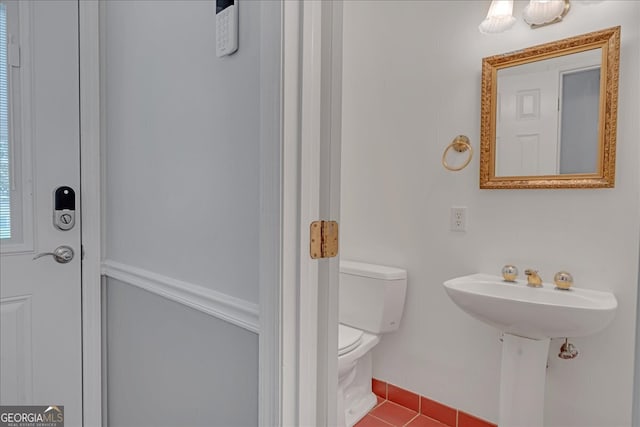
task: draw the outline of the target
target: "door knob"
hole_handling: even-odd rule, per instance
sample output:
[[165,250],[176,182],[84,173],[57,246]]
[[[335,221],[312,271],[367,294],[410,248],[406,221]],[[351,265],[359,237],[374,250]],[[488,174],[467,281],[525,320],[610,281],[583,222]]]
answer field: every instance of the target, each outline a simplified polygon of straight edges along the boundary
[[66,264],[72,260],[74,256],[74,252],[72,248],[65,245],[63,245],[58,247],[52,252],[41,253],[34,256],[33,260],[39,259],[39,258],[50,255],[54,257],[55,261],[62,264]]

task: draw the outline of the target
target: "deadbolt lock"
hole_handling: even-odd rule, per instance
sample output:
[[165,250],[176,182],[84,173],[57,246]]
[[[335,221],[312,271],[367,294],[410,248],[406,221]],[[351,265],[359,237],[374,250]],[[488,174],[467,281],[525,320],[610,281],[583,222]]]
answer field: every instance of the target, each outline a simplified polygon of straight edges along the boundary
[[54,208],[53,223],[56,228],[62,231],[67,231],[72,229],[75,224],[75,192],[71,187],[65,186],[60,186],[54,192]]

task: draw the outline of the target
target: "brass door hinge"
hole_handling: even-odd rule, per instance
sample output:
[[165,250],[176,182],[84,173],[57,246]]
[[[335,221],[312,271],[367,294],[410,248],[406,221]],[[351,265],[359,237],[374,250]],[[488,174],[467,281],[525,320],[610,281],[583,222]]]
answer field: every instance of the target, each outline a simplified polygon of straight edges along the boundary
[[313,221],[310,226],[310,255],[312,259],[326,258],[335,257],[338,253],[338,240],[339,238],[338,223],[334,221]]

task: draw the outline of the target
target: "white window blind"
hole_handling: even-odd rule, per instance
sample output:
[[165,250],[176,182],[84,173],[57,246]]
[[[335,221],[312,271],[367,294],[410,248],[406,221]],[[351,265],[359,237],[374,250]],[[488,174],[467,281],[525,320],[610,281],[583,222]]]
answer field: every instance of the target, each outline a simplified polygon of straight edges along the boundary
[[9,140],[8,117],[8,89],[7,66],[7,13],[5,4],[0,3],[0,239],[9,239],[12,237],[11,230],[11,192]]

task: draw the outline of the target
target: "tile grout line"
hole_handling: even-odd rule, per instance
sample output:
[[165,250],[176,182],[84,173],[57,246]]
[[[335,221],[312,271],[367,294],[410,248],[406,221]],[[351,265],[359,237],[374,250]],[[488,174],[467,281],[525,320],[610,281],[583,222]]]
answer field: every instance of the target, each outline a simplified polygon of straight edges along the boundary
[[[408,422],[404,424],[404,427],[408,426],[409,424],[421,415],[421,399],[419,395],[418,396],[418,410],[415,416],[408,421]],[[404,407],[405,406],[401,405],[402,406]],[[407,409],[409,409],[408,407]]]
[[380,421],[390,426],[395,427],[397,427],[385,420],[374,415],[370,413],[366,414],[369,416],[370,416],[375,419]]
[[[400,426],[398,426],[384,419],[372,414],[371,411],[366,414],[386,424],[392,427],[406,427],[413,421],[421,416],[423,416],[429,419],[437,422],[441,424],[445,427],[458,427],[458,415],[460,411],[456,410],[456,416],[455,425],[449,426],[441,421],[421,413],[421,398],[418,403],[418,410],[416,414],[410,419],[405,423]],[[413,411],[412,409],[393,401],[385,399],[373,407],[372,410],[381,406],[385,403],[389,403],[394,404],[403,408]]]
[[406,427],[407,426],[413,421],[421,415],[418,412],[416,415],[407,422],[404,425],[403,423],[403,427]]
[[[421,415],[424,416],[441,424],[445,427],[460,427],[460,412],[463,412],[458,408],[454,408],[434,400],[430,398],[400,387],[396,386],[399,389],[418,396],[418,410],[416,415],[408,421],[408,423],[402,425],[402,427],[406,427],[411,422]],[[422,413],[422,400],[424,397],[427,401],[431,400],[436,404],[452,410],[455,412],[455,416],[454,423],[450,426],[443,421]],[[380,403],[389,402],[407,409],[413,411],[413,409],[396,402],[389,399],[389,386],[394,386],[386,381],[376,380],[385,385],[384,386],[384,391],[386,398]],[[471,414],[468,415],[478,419],[481,423],[486,423],[486,427],[498,427],[497,425]]]
[[[368,414],[375,418],[384,422],[394,427],[405,427],[422,414],[418,412],[411,418],[405,423],[400,425],[390,422],[372,414],[369,412]],[[374,408],[381,406],[385,403],[392,404],[415,413],[412,409],[393,401],[386,399]]]

